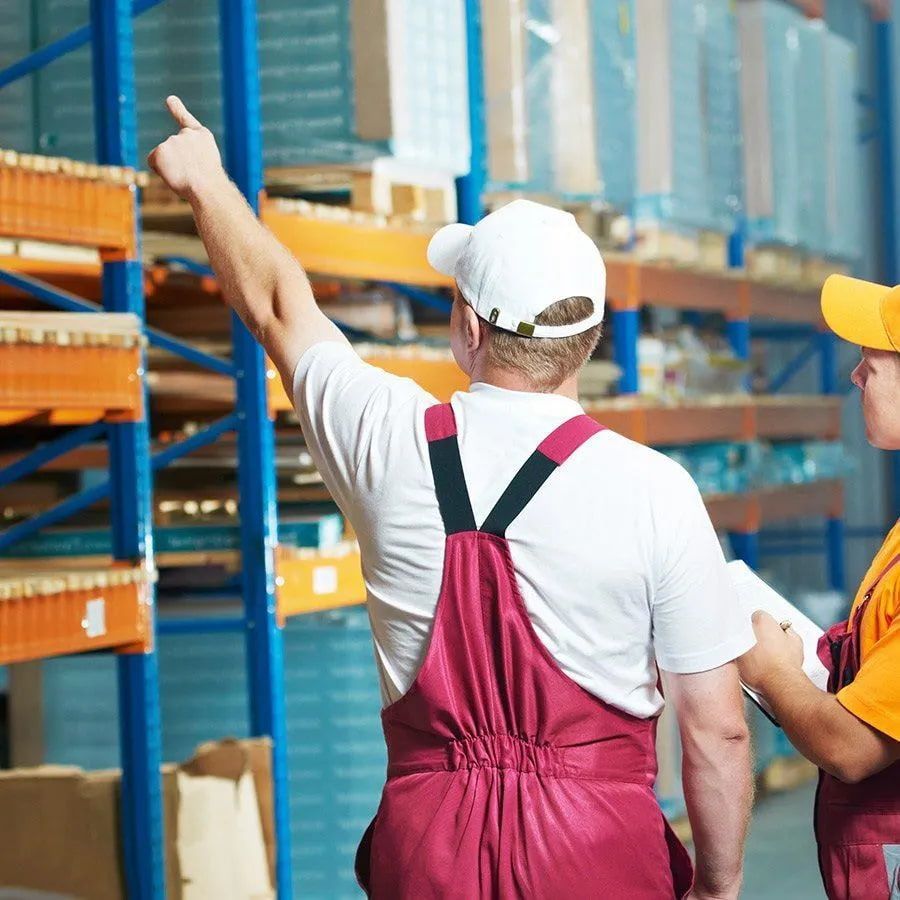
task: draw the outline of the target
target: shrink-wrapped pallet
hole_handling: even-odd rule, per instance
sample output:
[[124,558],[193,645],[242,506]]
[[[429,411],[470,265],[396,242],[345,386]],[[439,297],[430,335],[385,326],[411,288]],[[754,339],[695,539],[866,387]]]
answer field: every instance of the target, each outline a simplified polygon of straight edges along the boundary
[[489,184],[492,190],[524,190],[555,195],[568,200],[600,200],[620,208],[629,205],[633,195],[634,167],[634,39],[633,0],[611,3],[604,0],[498,0],[483,5],[484,72]]
[[[258,19],[263,151],[266,166],[366,163],[383,155],[456,175],[469,170],[469,143],[464,0],[310,0],[301,4],[290,0],[258,0]],[[138,150],[143,155],[171,131],[171,123],[162,103],[167,93],[178,93],[201,120],[221,137],[223,115],[219,44],[219,5],[217,0],[168,0],[135,19],[135,67],[138,101]],[[63,154],[88,159],[94,154],[89,49],[80,50],[60,60],[39,84],[37,109],[41,145]],[[36,0],[37,39],[42,45],[87,22],[89,0]]]
[[640,222],[659,222],[676,227],[731,232],[739,202],[740,184],[736,139],[738,133],[737,74],[734,64],[735,20],[731,6],[711,0],[636,0],[637,70],[637,193],[634,217]]
[[827,153],[827,219],[828,231],[827,256],[850,263],[861,257],[863,228],[862,223],[862,203],[863,163],[859,138],[857,93],[858,85],[858,62],[856,49],[849,41],[833,33],[828,33],[826,39]]

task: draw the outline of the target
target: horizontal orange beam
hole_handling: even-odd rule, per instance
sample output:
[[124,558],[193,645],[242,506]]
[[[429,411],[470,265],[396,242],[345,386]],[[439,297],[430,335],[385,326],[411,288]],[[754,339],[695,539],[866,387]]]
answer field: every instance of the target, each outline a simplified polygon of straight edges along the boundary
[[354,545],[341,554],[325,551],[315,553],[307,551],[295,552],[279,546],[276,561],[276,589],[278,618],[283,623],[286,617],[364,603],[366,599],[365,583],[362,576],[359,550]]
[[261,208],[262,220],[278,238],[302,263],[308,273],[361,280],[390,281],[429,287],[452,286],[452,279],[438,273],[427,263],[426,252],[431,235],[429,231],[348,220],[335,220],[279,211],[273,201],[264,201]]
[[146,580],[141,570],[120,568],[100,571],[55,573],[45,570],[37,574],[4,572],[0,577],[0,665],[101,649],[116,648],[128,652],[138,652],[151,645],[152,627]]
[[837,517],[843,514],[844,488],[841,481],[829,480],[805,484],[781,486],[741,494],[719,495],[706,498],[706,505],[716,530],[746,533],[756,531],[766,524],[800,518],[822,516]]
[[[128,170],[93,167],[40,157],[18,157],[14,154],[0,154],[0,236],[94,247],[111,259],[133,258],[136,250],[136,198],[135,175]],[[59,163],[70,163],[61,168]]]
[[80,346],[51,343],[7,343],[0,340],[0,422],[10,423],[35,418],[46,412],[52,424],[74,424],[106,418],[113,421],[139,421],[143,415],[143,398],[140,347],[136,340],[131,346]]

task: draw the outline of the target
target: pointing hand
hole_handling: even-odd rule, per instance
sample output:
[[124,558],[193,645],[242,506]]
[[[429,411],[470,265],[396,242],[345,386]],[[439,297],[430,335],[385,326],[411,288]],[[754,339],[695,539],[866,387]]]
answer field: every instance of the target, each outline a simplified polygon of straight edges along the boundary
[[212,133],[195,118],[177,96],[169,96],[166,101],[168,109],[179,127],[179,131],[166,139],[149,154],[148,164],[181,199],[192,201],[227,178],[223,168],[219,151]]

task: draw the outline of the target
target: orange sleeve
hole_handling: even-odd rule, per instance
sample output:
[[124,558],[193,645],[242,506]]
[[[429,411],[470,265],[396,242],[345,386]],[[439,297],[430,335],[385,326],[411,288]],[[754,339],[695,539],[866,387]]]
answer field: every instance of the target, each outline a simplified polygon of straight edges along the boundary
[[859,672],[853,682],[838,693],[837,698],[842,705],[861,720],[894,740],[900,741],[900,616],[898,616],[867,653]]

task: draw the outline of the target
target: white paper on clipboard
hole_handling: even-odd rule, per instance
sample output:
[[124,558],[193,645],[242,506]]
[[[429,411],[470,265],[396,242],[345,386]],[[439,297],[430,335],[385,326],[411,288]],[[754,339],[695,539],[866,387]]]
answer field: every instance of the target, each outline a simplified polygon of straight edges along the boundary
[[[823,633],[821,628],[773,589],[742,561],[732,561],[727,567],[742,608],[749,618],[757,610],[764,610],[779,622],[787,620],[791,622],[792,630],[802,638],[804,652],[803,670],[814,684],[822,690],[827,690],[828,672],[817,654],[818,643]],[[773,722],[777,722],[771,709],[762,697],[750,688],[742,684],[743,691]]]

